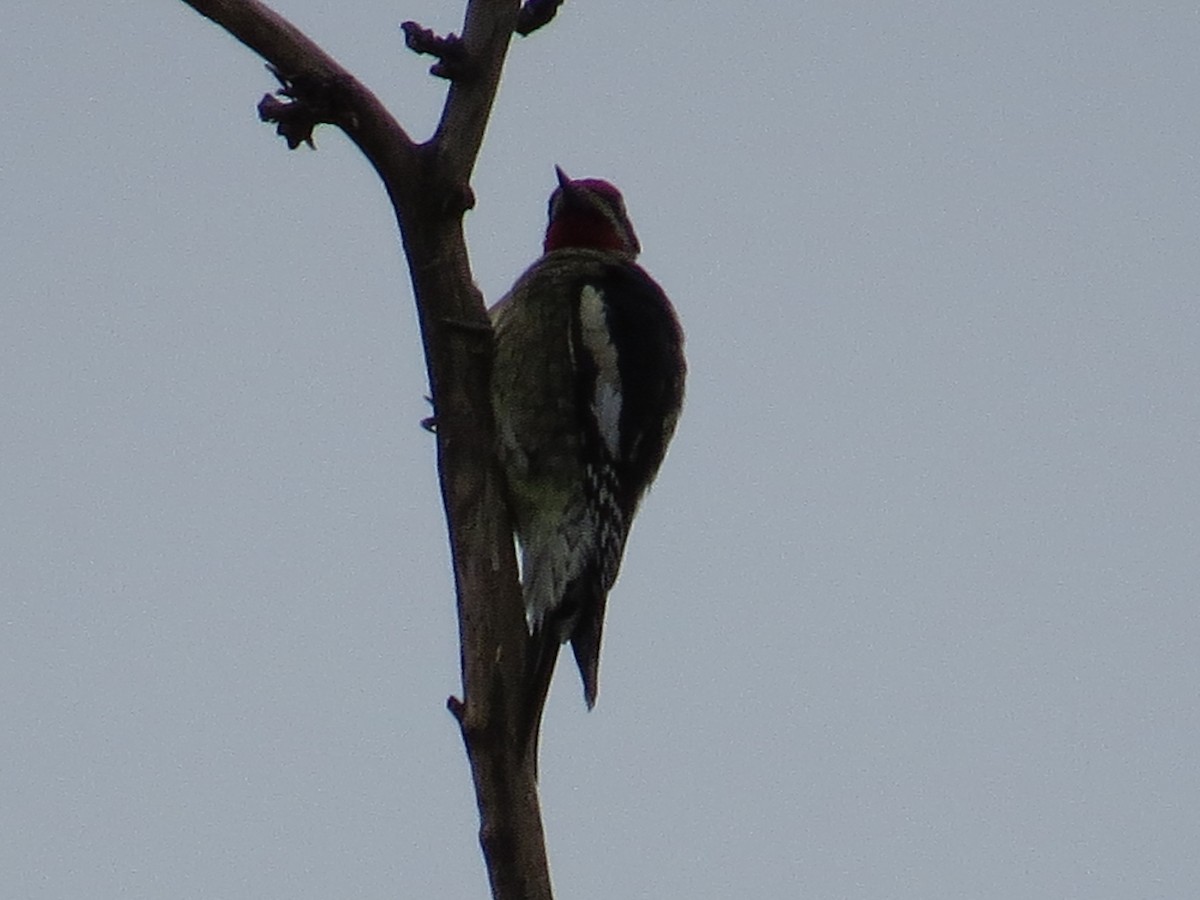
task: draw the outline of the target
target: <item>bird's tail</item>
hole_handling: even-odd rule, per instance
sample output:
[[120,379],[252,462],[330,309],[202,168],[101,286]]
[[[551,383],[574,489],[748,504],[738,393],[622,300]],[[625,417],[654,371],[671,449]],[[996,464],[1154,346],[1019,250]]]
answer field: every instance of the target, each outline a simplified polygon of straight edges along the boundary
[[585,700],[589,711],[593,708],[597,699],[599,666],[601,642],[606,602],[606,594],[601,590],[595,591],[591,602],[585,605],[570,639],[583,684]]
[[585,700],[590,711],[597,698],[600,647],[607,594],[591,579],[578,579],[569,587],[563,601],[553,613],[534,627],[529,639],[527,655],[527,684],[526,717],[521,733],[526,741],[525,752],[533,753],[536,773],[540,726],[560,647],[565,640],[570,639],[583,684]]
[[561,642],[553,631],[543,628],[536,628],[530,636],[527,651],[527,693],[525,707],[525,718],[521,732],[524,742],[524,752],[533,754],[534,770],[536,774],[539,749],[540,726]]

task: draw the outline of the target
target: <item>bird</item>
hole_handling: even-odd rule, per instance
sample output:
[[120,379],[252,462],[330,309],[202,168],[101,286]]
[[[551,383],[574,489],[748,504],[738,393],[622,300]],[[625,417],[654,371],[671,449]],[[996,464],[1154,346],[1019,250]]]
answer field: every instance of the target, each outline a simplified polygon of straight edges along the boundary
[[556,165],[557,184],[550,197],[543,253],[489,311],[494,333],[491,397],[497,436],[497,452],[520,556],[522,591],[528,629],[528,735],[536,746],[542,713],[560,647],[569,640],[580,673],[587,709],[594,707],[598,691],[600,647],[608,594],[616,581],[634,515],[659,470],[682,410],[687,368],[683,351],[684,337],[676,312],[662,288],[636,261],[641,249],[618,188],[599,178],[572,180]]

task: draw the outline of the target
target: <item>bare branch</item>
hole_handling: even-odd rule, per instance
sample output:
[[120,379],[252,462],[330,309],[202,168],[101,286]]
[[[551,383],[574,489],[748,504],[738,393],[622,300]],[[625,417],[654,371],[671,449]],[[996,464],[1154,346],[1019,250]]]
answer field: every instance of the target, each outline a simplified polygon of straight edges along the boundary
[[411,47],[436,55],[452,81],[435,135],[426,144],[415,144],[374,95],[291,24],[256,0],[184,0],[265,58],[282,81],[282,98],[265,97],[258,109],[294,147],[311,140],[314,125],[327,122],[343,129],[379,173],[395,210],[410,271],[429,373],[441,488],[448,526],[459,612],[463,697],[448,704],[459,724],[471,767],[480,813],[480,839],[495,900],[552,900],[533,760],[518,735],[526,684],[527,632],[513,549],[512,531],[494,451],[494,426],[490,399],[491,329],[482,298],[471,275],[463,229],[463,212],[474,204],[470,181],[520,8],[520,0],[468,0],[462,37],[441,39],[419,27],[405,28]]
[[265,97],[259,104],[260,118],[277,123],[277,131],[293,149],[301,142],[312,144],[312,128],[319,123],[336,124],[359,146],[387,184],[415,179],[419,168],[416,145],[375,96],[294,25],[257,0],[183,0],[187,4],[228,31],[233,36],[265,59],[283,87],[279,93],[291,103]]
[[499,84],[503,64],[519,12],[519,0],[469,0],[461,38],[477,75],[469,80],[452,82],[433,141],[440,161],[453,171],[469,175],[478,152]]
[[526,0],[519,12],[515,31],[522,36],[527,36],[547,24],[553,19],[564,0]]

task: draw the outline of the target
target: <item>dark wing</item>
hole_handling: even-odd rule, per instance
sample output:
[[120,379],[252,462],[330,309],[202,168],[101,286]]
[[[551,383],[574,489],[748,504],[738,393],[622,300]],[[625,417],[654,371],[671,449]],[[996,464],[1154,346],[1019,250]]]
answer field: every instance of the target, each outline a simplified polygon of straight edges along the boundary
[[[576,619],[569,633],[589,709],[593,707],[597,697],[599,660],[607,595],[617,578],[629,527],[643,494],[656,475],[674,430],[682,403],[686,371],[682,332],[671,304],[658,284],[641,267],[626,263],[607,264],[600,278],[579,283],[576,297],[590,287],[601,291],[608,332],[616,349],[620,388],[619,441],[613,454],[599,432],[600,425],[587,411],[592,410],[597,372],[580,379],[580,393],[576,405],[581,417],[580,428],[593,433],[582,445],[598,454],[585,460],[590,504],[596,512],[593,530],[596,536],[594,566],[589,566],[570,590],[563,609]],[[573,325],[576,347],[585,345],[578,320]],[[581,373],[586,371],[585,361],[579,358]]]
[[620,349],[618,363],[624,388],[620,421],[621,442],[616,463],[619,482],[627,488],[621,499],[624,513],[631,518],[645,490],[656,476],[675,428],[683,399],[686,365],[683,353],[683,334],[674,310],[661,288],[646,272],[636,265],[612,266],[607,273],[614,288],[606,292],[608,321],[615,343]]

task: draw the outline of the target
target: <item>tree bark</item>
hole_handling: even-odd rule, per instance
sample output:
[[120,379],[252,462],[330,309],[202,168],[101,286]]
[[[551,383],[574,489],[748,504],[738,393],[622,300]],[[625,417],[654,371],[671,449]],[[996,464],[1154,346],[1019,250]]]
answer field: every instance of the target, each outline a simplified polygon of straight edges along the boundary
[[552,897],[537,790],[534,752],[525,753],[517,723],[521,720],[527,634],[510,526],[495,454],[489,387],[492,335],[484,304],[472,278],[462,224],[463,213],[474,204],[469,183],[521,6],[520,0],[468,0],[461,41],[441,38],[422,53],[457,45],[453,67],[445,57],[439,64],[452,80],[436,133],[426,143],[415,143],[372,93],[292,25],[256,0],[183,0],[270,62],[284,84],[285,101],[265,97],[259,109],[295,147],[319,122],[337,125],[358,146],[379,174],[395,210],[417,305],[435,413],[439,474],[452,554],[460,629],[463,699],[447,701],[459,724],[472,771],[480,817],[480,839],[494,899],[499,900],[548,900]]

